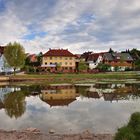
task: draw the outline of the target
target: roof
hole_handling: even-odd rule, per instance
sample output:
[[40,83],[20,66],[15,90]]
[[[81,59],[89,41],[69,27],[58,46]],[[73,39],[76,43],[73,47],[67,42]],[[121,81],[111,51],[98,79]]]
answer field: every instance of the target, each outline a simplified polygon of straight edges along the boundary
[[109,61],[113,61],[114,59],[111,53],[105,53],[104,55],[104,59]]
[[97,60],[99,56],[103,56],[106,52],[102,52],[100,53],[93,53],[89,55],[87,61],[96,61]]
[[86,97],[91,98],[96,98],[94,99],[99,98],[100,98],[99,94],[96,92],[94,92],[88,91],[86,95]]
[[104,100],[107,101],[112,101],[117,99],[117,95],[113,93],[104,93],[103,96],[104,96]]
[[81,56],[81,54],[75,54],[75,55],[78,60]]
[[116,53],[105,53],[104,55],[104,59],[106,60],[113,61],[116,60],[114,61],[118,60],[129,61],[133,61],[133,59],[129,53],[120,53],[114,52]]
[[49,100],[43,100],[42,98],[42,100],[51,106],[67,106],[71,103],[77,99],[63,99]]
[[42,56],[59,56],[72,57],[76,57],[76,56],[66,49],[67,50],[63,49],[51,49]]
[[133,61],[133,60],[132,56],[128,53],[121,53],[121,56],[122,60],[129,61]]

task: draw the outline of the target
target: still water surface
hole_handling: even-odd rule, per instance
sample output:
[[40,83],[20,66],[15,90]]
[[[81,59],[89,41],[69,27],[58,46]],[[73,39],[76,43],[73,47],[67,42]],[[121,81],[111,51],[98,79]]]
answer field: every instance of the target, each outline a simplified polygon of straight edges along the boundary
[[140,111],[140,84],[92,84],[88,85],[64,85],[42,86],[41,85],[35,86],[0,86],[0,129],[12,130],[13,129],[24,129],[28,127],[34,127],[39,129],[47,133],[50,129],[54,129],[58,133],[76,133],[81,132],[88,129],[92,132],[97,133],[113,133],[120,127],[126,123],[133,112]]

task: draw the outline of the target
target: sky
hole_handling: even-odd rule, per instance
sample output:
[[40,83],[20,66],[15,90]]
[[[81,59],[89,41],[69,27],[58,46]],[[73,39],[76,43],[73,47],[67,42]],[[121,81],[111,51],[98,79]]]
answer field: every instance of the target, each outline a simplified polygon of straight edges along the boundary
[[86,51],[100,52],[101,51],[107,51],[111,48],[116,51],[120,51],[135,48],[140,49],[140,0],[0,0],[0,45],[6,45],[7,43],[16,41],[23,45],[26,52],[31,53],[37,53],[41,52],[45,53],[49,48],[53,48],[57,49],[59,48],[68,49],[74,53],[82,53]]

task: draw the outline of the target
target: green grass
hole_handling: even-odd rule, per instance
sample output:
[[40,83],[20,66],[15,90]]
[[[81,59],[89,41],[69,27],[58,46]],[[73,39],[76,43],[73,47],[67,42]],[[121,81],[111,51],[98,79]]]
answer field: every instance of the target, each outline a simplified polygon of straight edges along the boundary
[[20,75],[10,76],[10,78],[15,79],[27,79],[25,80],[30,81],[34,80],[37,81],[38,79],[38,82],[42,80],[44,81],[42,82],[49,83],[70,83],[91,81],[98,80],[102,80],[106,81],[113,80],[113,79],[118,81],[122,79],[137,79],[138,77],[137,73],[133,72],[110,72],[106,73],[90,74],[42,74],[44,75],[38,74],[34,74]]

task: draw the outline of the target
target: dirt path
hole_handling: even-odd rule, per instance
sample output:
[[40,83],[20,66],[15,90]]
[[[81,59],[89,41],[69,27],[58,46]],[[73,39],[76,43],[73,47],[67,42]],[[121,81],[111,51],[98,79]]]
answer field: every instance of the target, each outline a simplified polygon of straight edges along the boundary
[[65,135],[64,133],[64,135],[58,134],[47,134],[41,133],[39,130],[33,129],[29,130],[27,130],[20,132],[22,131],[8,131],[0,130],[0,140],[113,140],[113,136],[109,134],[101,134],[95,135],[91,133],[88,131],[86,131],[80,134],[72,134],[68,135],[70,134]]

